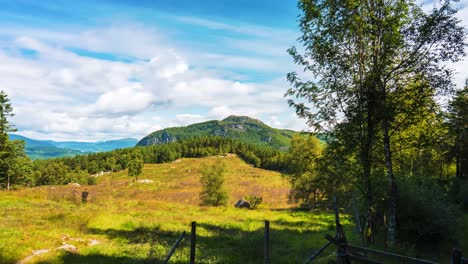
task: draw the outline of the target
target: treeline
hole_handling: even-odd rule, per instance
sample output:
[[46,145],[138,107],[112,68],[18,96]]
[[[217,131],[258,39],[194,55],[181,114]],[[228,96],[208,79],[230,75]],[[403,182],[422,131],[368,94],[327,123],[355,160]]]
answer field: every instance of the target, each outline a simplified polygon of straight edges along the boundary
[[215,136],[205,136],[196,138],[165,144],[114,150],[113,151],[46,160],[37,160],[30,162],[29,167],[21,177],[14,177],[10,179],[10,185],[18,186],[60,185],[74,182],[82,184],[94,184],[96,179],[93,175],[101,172],[116,171],[127,169],[133,161],[133,156],[138,156],[143,158],[144,163],[152,163],[154,164],[171,162],[179,158],[194,158],[211,156],[232,153],[236,154],[248,163],[256,167],[275,170],[285,170],[285,156],[283,152],[270,147],[260,146],[244,143],[232,139]]

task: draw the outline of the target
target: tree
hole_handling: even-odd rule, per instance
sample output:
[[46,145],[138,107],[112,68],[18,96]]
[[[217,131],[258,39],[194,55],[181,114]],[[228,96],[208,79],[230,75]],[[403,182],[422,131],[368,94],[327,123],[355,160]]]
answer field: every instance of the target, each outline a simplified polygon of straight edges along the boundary
[[13,124],[7,119],[14,116],[12,107],[9,99],[6,93],[2,90],[0,93],[0,180],[5,181],[6,188],[9,190],[12,184],[23,184],[30,181],[29,177],[31,165],[29,160],[23,152],[24,146],[24,142],[18,141],[9,141],[8,133],[16,131]]
[[60,185],[65,184],[70,182],[67,177],[67,174],[71,171],[63,162],[59,161],[49,161],[45,160],[40,162],[35,162],[36,167],[35,170],[36,170],[35,177],[36,185]]
[[28,158],[23,151],[24,147],[24,142],[15,140],[16,141],[11,141],[7,140],[2,146],[0,152],[0,176],[6,183],[6,187],[8,191],[14,185],[27,185],[32,183],[31,175],[32,166],[31,162]]
[[324,194],[323,190],[321,188],[321,179],[317,169],[317,162],[321,155],[323,147],[319,140],[315,137],[311,135],[307,136],[299,135],[295,135],[291,141],[291,147],[286,155],[286,158],[289,162],[288,167],[288,171],[290,174],[291,190],[289,196],[290,201],[295,202],[302,202],[303,205],[310,209],[315,208],[318,202]]
[[9,99],[6,93],[2,90],[1,92],[0,90],[0,146],[4,145],[8,139],[8,133],[17,131],[16,130],[13,124],[9,122],[8,118],[12,117],[14,116],[12,107]]
[[468,81],[467,79],[464,89],[457,92],[455,96],[449,105],[449,116],[448,122],[450,134],[451,134],[454,140],[453,148],[452,153],[455,158],[456,162],[456,177],[459,179],[468,179]]
[[206,205],[215,206],[226,205],[228,197],[227,193],[223,187],[224,181],[224,174],[226,170],[225,163],[219,162],[210,166],[205,163],[201,164],[200,173],[201,171],[201,176],[200,180],[202,185],[202,189],[199,196],[201,201],[201,205]]
[[[335,0],[331,1],[311,0],[303,0],[298,2],[303,15],[299,19],[302,36],[299,41],[304,47],[305,51],[302,55],[294,46],[289,51],[296,63],[313,74],[316,81],[300,79],[295,72],[287,74],[292,86],[285,95],[300,98],[299,100],[290,99],[289,103],[300,117],[306,118],[309,124],[318,129],[333,131],[340,123],[340,133],[347,145],[356,148],[361,163],[368,206],[372,206],[371,187],[372,161],[372,152],[379,137],[383,147],[386,175],[388,182],[388,239],[391,245],[396,241],[396,219],[397,185],[394,177],[391,143],[392,134],[400,128],[401,124],[395,122],[395,117],[399,114],[410,116],[429,98],[452,89],[452,71],[440,62],[457,62],[464,54],[466,31],[455,17],[456,11],[451,5],[451,1],[444,1],[439,8],[435,8],[427,15],[411,0]],[[410,103],[410,107],[401,108],[402,99]],[[402,118],[401,123],[410,120]]]
[[130,157],[128,165],[128,176],[133,177],[135,177],[136,182],[138,180],[138,176],[142,174],[144,164],[142,154],[138,151],[134,151],[134,152],[130,154]]

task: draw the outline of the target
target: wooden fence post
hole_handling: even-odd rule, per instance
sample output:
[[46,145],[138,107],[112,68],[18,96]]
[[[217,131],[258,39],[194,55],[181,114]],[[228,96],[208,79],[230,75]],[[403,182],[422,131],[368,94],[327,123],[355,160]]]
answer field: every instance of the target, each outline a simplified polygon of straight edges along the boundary
[[195,264],[195,260],[196,246],[196,223],[194,220],[191,224],[191,240],[190,257],[190,264]]
[[177,247],[181,241],[184,237],[186,233],[184,230],[183,232],[179,238],[177,240],[173,246],[170,251],[167,255],[163,262],[165,264],[167,264],[172,256]]
[[335,238],[340,241],[337,250],[336,264],[346,264],[350,263],[348,257],[347,259],[346,250],[346,243],[347,243],[343,228],[342,227],[340,223],[339,213],[339,209],[337,197],[335,195],[334,200],[335,221],[336,227],[336,233]]
[[270,224],[268,220],[265,220],[265,224],[264,239],[264,264],[270,264],[270,253],[269,236],[269,228]]
[[451,260],[451,264],[461,264],[463,263],[462,258],[462,253],[461,251],[457,249],[453,249],[452,252]]

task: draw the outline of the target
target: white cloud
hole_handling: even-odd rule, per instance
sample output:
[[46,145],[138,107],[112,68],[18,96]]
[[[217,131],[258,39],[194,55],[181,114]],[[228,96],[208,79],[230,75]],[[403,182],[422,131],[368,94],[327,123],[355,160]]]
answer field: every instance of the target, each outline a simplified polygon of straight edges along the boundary
[[[224,44],[217,50],[192,49],[191,45],[179,46],[172,42],[159,29],[139,24],[113,24],[96,28],[75,28],[59,31],[31,28],[0,27],[0,89],[4,89],[11,98],[16,115],[13,121],[22,134],[41,139],[76,140],[99,140],[123,137],[141,137],[155,130],[171,126],[177,126],[214,119],[222,119],[230,115],[246,115],[257,118],[274,127],[301,130],[307,129],[304,120],[297,118],[293,110],[289,108],[283,96],[289,86],[284,77],[266,81],[244,81],[251,79],[253,72],[270,76],[283,76],[291,70],[297,70],[284,50],[295,43],[296,33],[288,30],[241,24],[230,24],[190,17],[177,17],[181,22],[217,31],[228,31],[230,37],[220,37],[213,45]],[[457,84],[462,85],[466,76],[467,61],[463,61],[453,66],[460,72],[456,77]],[[468,27],[468,8],[463,8],[458,15]],[[33,55],[23,55],[23,49],[34,51]],[[460,5],[468,6],[468,0],[461,0]],[[222,52],[228,48],[237,52]]]
[[[0,45],[0,77],[2,85],[13,101],[16,115],[13,120],[22,134],[40,138],[95,140],[128,136],[141,137],[155,130],[170,126],[187,125],[191,123],[215,119],[221,119],[233,114],[252,116],[261,119],[272,113],[280,113],[288,110],[283,98],[284,83],[276,81],[267,84],[249,83],[224,79],[223,73],[206,69],[191,63],[185,52],[172,48],[165,49],[156,41],[162,38],[155,36],[148,38],[143,36],[154,34],[153,30],[121,28],[125,38],[116,39],[113,33],[115,29],[111,27],[85,31],[74,36],[59,33],[43,38],[33,33],[21,32],[17,37],[4,41]],[[91,50],[112,54],[120,52],[125,55],[141,57],[141,59],[124,62],[93,58],[70,50],[68,45],[74,41],[73,47],[79,50]],[[194,107],[198,109],[208,109],[202,114],[180,113],[180,109]],[[147,39],[141,45],[125,43],[128,39],[135,40]],[[21,49],[33,50],[35,54],[29,57],[22,54]],[[89,39],[83,43],[82,39]]]

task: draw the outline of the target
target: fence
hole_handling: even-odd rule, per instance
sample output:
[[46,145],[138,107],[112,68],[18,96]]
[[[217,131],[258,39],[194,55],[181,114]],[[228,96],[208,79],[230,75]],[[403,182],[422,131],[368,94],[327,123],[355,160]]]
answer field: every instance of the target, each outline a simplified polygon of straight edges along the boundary
[[[337,200],[335,197],[334,205],[336,233],[334,237],[326,234],[325,239],[329,241],[304,262],[306,264],[312,262],[331,245],[336,246],[336,264],[350,264],[352,261],[367,264],[381,264],[385,262],[369,258],[370,255],[374,256],[378,256],[392,262],[401,262],[413,264],[439,264],[434,262],[429,261],[391,253],[372,249],[362,247],[350,244],[347,242],[345,234],[341,225]],[[264,264],[271,264],[270,249],[270,222],[265,220],[264,225],[264,255],[263,253]],[[196,260],[196,222],[191,222],[190,257],[190,264],[194,264]],[[451,258],[451,264],[468,264],[468,259],[463,257],[463,255],[461,251],[454,249]],[[184,231],[168,253],[163,263],[168,263],[172,255],[181,241],[184,237],[186,233]]]
[[[271,259],[270,256],[270,240],[269,236],[270,232],[270,223],[267,219],[264,223],[264,264],[270,264]],[[190,264],[195,264],[196,248],[196,221],[191,223],[190,256]],[[173,246],[166,256],[165,260],[162,263],[167,264],[180,243],[187,233],[184,231],[174,244]]]
[[[339,214],[338,203],[335,197],[334,202],[336,233],[334,237],[327,235],[325,237],[328,241],[325,245],[312,255],[305,263],[310,263],[316,259],[326,248],[332,244],[336,246],[337,250],[336,263],[340,264],[349,263],[352,261],[368,264],[381,264],[385,262],[369,258],[369,255],[378,256],[392,262],[399,262],[415,264],[437,264],[437,263],[421,259],[414,258],[382,251],[361,247],[354,245],[348,243],[339,219]],[[454,249],[451,258],[451,264],[468,264],[468,259],[464,258],[461,251]]]

